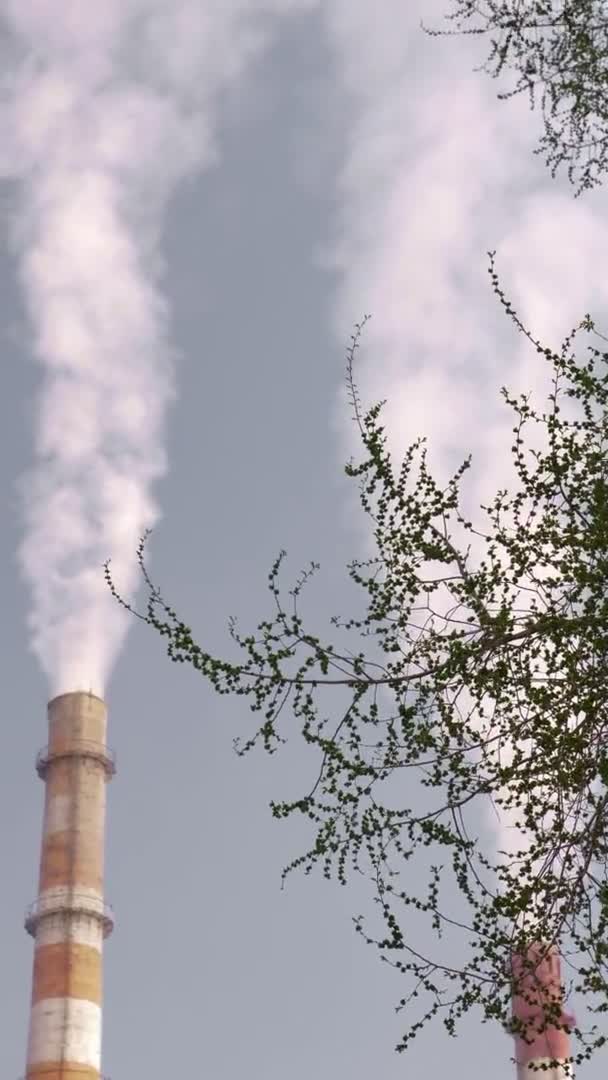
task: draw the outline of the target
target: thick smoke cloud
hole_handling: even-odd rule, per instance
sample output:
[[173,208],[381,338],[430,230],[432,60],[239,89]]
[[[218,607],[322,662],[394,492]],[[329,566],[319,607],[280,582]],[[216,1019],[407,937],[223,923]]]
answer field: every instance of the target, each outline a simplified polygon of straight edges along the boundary
[[[531,114],[527,94],[501,104],[495,94],[516,85],[513,72],[496,81],[473,69],[485,62],[491,46],[487,37],[427,37],[418,24],[443,30],[456,28],[442,17],[456,7],[450,0],[384,0],[380,5],[361,0],[335,0],[322,6],[332,57],[350,118],[345,134],[345,157],[337,181],[335,235],[324,260],[341,275],[333,325],[338,339],[346,342],[355,322],[371,312],[357,356],[356,377],[364,404],[386,398],[383,420],[391,449],[398,458],[417,437],[427,435],[430,467],[444,483],[470,451],[474,458],[463,488],[465,513],[481,526],[488,523],[479,509],[501,487],[512,487],[514,476],[510,455],[512,415],[498,394],[503,384],[515,393],[531,391],[542,412],[550,375],[531,346],[506,317],[489,285],[487,250],[495,250],[500,283],[527,327],[545,343],[558,350],[565,335],[590,311],[605,334],[608,278],[599,268],[605,266],[608,237],[605,191],[577,199],[565,176],[553,181],[541,158],[532,154],[543,126],[539,110]],[[345,458],[360,451],[344,392],[336,402],[333,424]],[[527,842],[505,809],[487,819],[499,848],[514,852]],[[580,335],[578,347],[584,355],[586,336]],[[465,549],[472,536],[460,534]],[[362,546],[370,543],[368,532],[361,536]],[[357,512],[352,527],[362,525]]]
[[168,470],[163,444],[167,407],[175,396],[175,358],[168,339],[169,315],[162,291],[163,265],[159,247],[163,210],[182,178],[217,161],[215,126],[220,95],[240,80],[268,40],[275,16],[307,9],[306,0],[224,0],[203,4],[196,0],[108,0],[92,6],[76,0],[17,0],[3,4],[6,63],[2,82],[0,175],[17,183],[17,211],[10,230],[33,334],[33,348],[42,370],[33,467],[20,482],[26,529],[18,560],[31,590],[29,621],[32,648],[49,680],[52,693],[81,688],[102,692],[128,628],[128,619],[111,598],[103,579],[102,562],[111,555],[115,577],[127,595],[135,581],[135,551],[140,534],[160,518],[153,484]]

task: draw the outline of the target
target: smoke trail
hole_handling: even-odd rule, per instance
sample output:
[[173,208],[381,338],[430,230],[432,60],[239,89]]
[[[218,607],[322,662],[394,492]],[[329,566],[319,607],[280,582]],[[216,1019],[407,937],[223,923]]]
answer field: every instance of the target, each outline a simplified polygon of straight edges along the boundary
[[[554,348],[585,312],[605,309],[608,291],[606,274],[596,272],[606,261],[608,234],[605,214],[598,215],[589,200],[575,201],[569,184],[552,181],[540,158],[531,155],[542,122],[524,95],[505,103],[496,102],[496,91],[513,87],[515,78],[497,84],[473,69],[487,59],[488,40],[468,37],[428,38],[418,25],[454,30],[442,17],[455,7],[447,0],[404,3],[394,0],[371,6],[366,0],[332,0],[323,7],[336,72],[350,113],[344,164],[337,181],[339,213],[335,239],[324,260],[343,275],[334,315],[335,336],[342,343],[365,312],[372,312],[357,359],[356,375],[363,402],[387,399],[382,421],[396,457],[420,435],[427,435],[430,465],[444,483],[470,450],[474,457],[463,491],[465,513],[480,522],[479,506],[499,488],[511,486],[510,431],[513,422],[497,391],[505,382],[513,393],[531,390],[537,403],[545,399],[548,372],[505,316],[489,286],[487,250],[496,248],[499,277],[525,324]],[[341,396],[334,413],[334,427],[346,453],[358,453],[348,408]],[[488,820],[497,833],[497,847],[509,850],[522,847],[524,838],[504,811],[499,825],[493,814]]]
[[174,354],[168,341],[168,310],[161,291],[164,268],[159,248],[163,210],[180,179],[217,161],[213,119],[220,94],[237,81],[269,38],[270,16],[306,9],[308,0],[108,0],[93,6],[74,0],[6,0],[2,6],[7,58],[2,85],[0,175],[17,182],[18,210],[10,229],[43,378],[39,399],[34,468],[21,480],[26,534],[19,552],[20,568],[31,588],[30,643],[51,683],[52,693],[81,688],[101,693],[129,625],[104,584],[102,562],[111,555],[117,580],[127,594],[134,582],[137,538],[160,517],[152,486],[167,470],[163,433],[166,409],[175,395]]

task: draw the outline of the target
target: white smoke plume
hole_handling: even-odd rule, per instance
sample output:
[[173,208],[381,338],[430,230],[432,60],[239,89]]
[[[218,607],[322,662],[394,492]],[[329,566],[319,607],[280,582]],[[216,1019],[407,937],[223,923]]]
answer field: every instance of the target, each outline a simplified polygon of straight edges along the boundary
[[0,177],[14,182],[18,207],[10,231],[32,328],[34,352],[42,368],[34,466],[21,482],[26,532],[19,554],[20,567],[31,589],[30,641],[54,693],[81,688],[101,693],[128,628],[128,619],[111,597],[103,578],[102,561],[111,556],[115,578],[126,595],[135,582],[137,538],[160,517],[152,486],[168,469],[162,436],[168,403],[175,397],[174,355],[168,340],[168,310],[162,294],[163,263],[159,247],[163,210],[182,178],[216,162],[215,123],[219,96],[238,81],[268,39],[273,16],[306,9],[308,0],[107,0],[91,5],[77,0],[4,0],[0,7],[4,70],[2,79]]
[[[398,457],[418,436],[427,435],[431,469],[445,483],[470,450],[474,456],[463,486],[465,512],[482,527],[487,523],[479,509],[501,487],[513,486],[510,454],[512,415],[498,394],[503,383],[514,393],[531,391],[542,412],[549,384],[547,368],[506,316],[489,284],[487,251],[495,249],[500,284],[533,334],[558,351],[566,334],[589,310],[601,326],[608,299],[606,191],[599,191],[576,200],[565,176],[553,181],[542,157],[531,154],[543,129],[539,110],[531,113],[527,94],[499,103],[495,93],[514,87],[517,75],[507,71],[500,81],[472,69],[484,63],[490,51],[489,36],[429,38],[418,23],[441,30],[456,28],[442,17],[457,8],[454,0],[381,0],[332,0],[323,7],[336,72],[347,102],[346,158],[338,180],[336,237],[323,259],[343,276],[334,319],[336,338],[344,342],[364,313],[371,313],[357,356],[356,376],[364,404],[386,399],[383,422],[392,452]],[[360,452],[344,395],[340,394],[333,420],[346,457]],[[499,820],[491,813],[498,848],[514,850],[524,841],[511,816],[502,812]],[[579,334],[576,350],[584,350],[588,338]]]

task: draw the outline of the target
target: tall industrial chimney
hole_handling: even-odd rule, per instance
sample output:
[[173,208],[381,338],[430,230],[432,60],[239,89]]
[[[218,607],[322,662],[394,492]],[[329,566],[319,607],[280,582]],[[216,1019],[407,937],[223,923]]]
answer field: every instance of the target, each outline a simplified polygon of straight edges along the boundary
[[112,931],[113,919],[104,901],[103,879],[106,782],[114,774],[114,761],[106,745],[106,707],[103,701],[90,693],[76,692],[59,695],[48,704],[48,746],[37,755],[36,769],[46,786],[38,897],[28,911],[24,925],[35,941],[26,1080],[100,1080],[102,1017],[102,940]]
[[[515,1033],[515,1056],[517,1067],[517,1080],[573,1080],[572,1064],[566,1064],[571,1055],[569,1030],[576,1024],[573,1014],[564,1011],[559,952],[555,946],[548,947],[540,942],[529,946],[526,961],[519,953],[512,957],[512,968],[514,980],[513,1015],[523,1023],[525,1036]],[[558,1028],[549,1023],[545,1031],[541,1031],[548,1006],[557,1007],[558,1012],[554,1022],[567,1026],[568,1030]],[[558,1061],[558,1066],[549,1066],[550,1061]]]

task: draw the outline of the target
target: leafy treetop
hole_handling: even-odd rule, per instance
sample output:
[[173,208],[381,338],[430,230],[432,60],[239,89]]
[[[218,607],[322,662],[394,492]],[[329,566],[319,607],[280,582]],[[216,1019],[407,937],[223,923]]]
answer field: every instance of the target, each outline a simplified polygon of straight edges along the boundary
[[442,31],[421,26],[430,36],[477,35],[491,33],[491,52],[485,64],[473,70],[483,70],[497,79],[507,65],[520,73],[515,89],[497,94],[498,100],[506,100],[528,90],[531,110],[535,108],[535,92],[542,87],[542,108],[545,131],[534,154],[547,153],[546,162],[554,179],[559,165],[568,160],[568,179],[574,185],[575,171],[582,160],[580,182],[575,197],[599,184],[607,166],[608,140],[608,16],[604,0],[488,0],[483,5],[475,0],[455,0],[458,10],[444,17],[461,27],[463,21],[479,15],[487,24],[466,29]]
[[[420,1018],[412,1018],[397,1047],[400,1052],[435,1015],[453,1035],[458,1020],[473,1007],[529,1039],[533,1033],[510,1016],[513,952],[523,955],[533,941],[557,946],[575,974],[574,991],[587,997],[595,1014],[607,1009],[608,900],[607,855],[608,790],[606,657],[608,650],[608,491],[606,471],[608,355],[592,348],[584,365],[568,353],[576,332],[595,330],[589,315],[567,336],[559,356],[530,336],[499,288],[491,251],[489,273],[502,305],[553,371],[548,410],[539,414],[526,395],[501,394],[515,416],[511,450],[519,485],[513,494],[501,489],[483,510],[487,525],[477,528],[460,510],[459,484],[472,462],[469,455],[443,487],[429,472],[425,439],[410,445],[398,469],[391,458],[381,421],[383,402],[363,412],[353,374],[354,357],[367,316],[353,334],[347,356],[347,383],[364,454],[345,469],[358,483],[362,509],[371,522],[377,551],[373,558],[348,564],[349,576],[367,599],[363,614],[346,620],[334,616],[331,641],[304,626],[300,595],[319,567],[313,563],[298,577],[284,601],[279,579],[286,553],[281,552],[268,575],[273,609],[251,634],[242,634],[232,619],[229,631],[242,656],[237,662],[215,657],[196,643],[191,629],[166,602],[145,569],[143,536],[137,554],[150,597],[142,614],[118,594],[106,563],[106,580],[116,600],[164,637],[171,660],[193,665],[218,693],[244,696],[260,721],[254,735],[235,749],[243,756],[259,743],[270,755],[298,728],[306,745],[318,748],[319,767],[309,790],[290,801],[270,803],[276,819],[302,814],[313,828],[312,845],[282,872],[318,867],[345,886],[353,869],[372,881],[384,931],[374,937],[359,914],[355,928],[412,987],[397,1008],[410,1007],[424,991],[428,1007]],[[486,808],[522,827],[521,850],[489,856],[471,831]],[[469,950],[459,968],[440,955],[424,956],[409,930],[412,910],[425,919],[436,936],[457,930]],[[606,1041],[595,1024],[589,1032],[573,1028],[582,1048],[574,1060],[580,1063]],[[445,879],[454,883],[468,916],[456,919],[445,900]],[[546,1003],[539,1028],[562,1024],[559,1002]],[[542,452],[526,446],[527,426],[538,425],[545,435]],[[405,805],[417,777],[425,806]],[[472,537],[465,550],[454,536],[457,525]],[[578,417],[566,419],[565,399],[571,399]],[[333,640],[357,637],[354,651]]]

